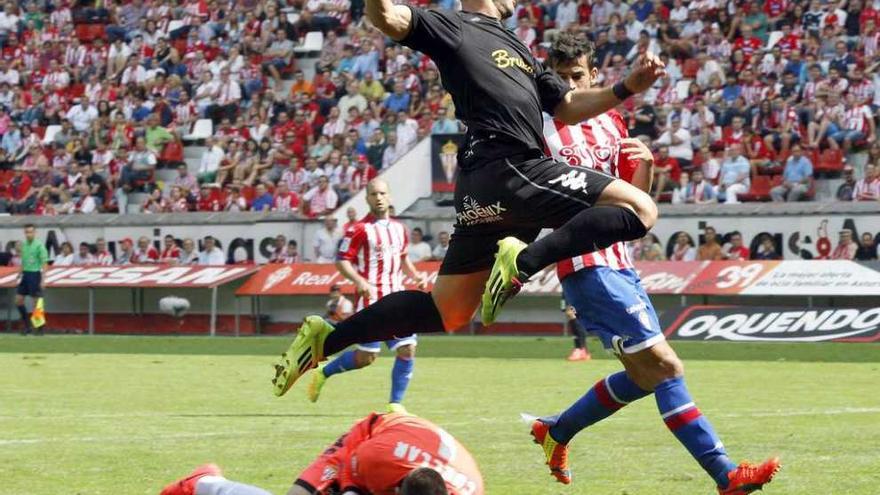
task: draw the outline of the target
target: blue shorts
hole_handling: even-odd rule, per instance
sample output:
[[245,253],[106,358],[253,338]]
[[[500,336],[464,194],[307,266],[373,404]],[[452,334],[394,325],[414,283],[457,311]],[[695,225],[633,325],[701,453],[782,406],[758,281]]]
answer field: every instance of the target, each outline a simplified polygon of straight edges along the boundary
[[17,295],[36,297],[34,298],[42,297],[42,291],[40,287],[42,274],[41,272],[22,272],[20,281],[16,291]]
[[[385,341],[387,348],[391,351],[396,351],[399,347],[407,345],[417,345],[417,336],[414,334],[404,338]],[[381,350],[381,342],[374,342],[370,343],[357,344],[356,348],[361,351],[373,353],[379,353]]]
[[605,348],[617,354],[631,354],[648,348],[665,339],[656,313],[646,292],[641,285],[637,273],[632,270],[616,270],[606,267],[596,267],[578,271],[563,279],[562,284],[564,299],[576,309],[578,320],[583,324],[587,331],[601,340]]

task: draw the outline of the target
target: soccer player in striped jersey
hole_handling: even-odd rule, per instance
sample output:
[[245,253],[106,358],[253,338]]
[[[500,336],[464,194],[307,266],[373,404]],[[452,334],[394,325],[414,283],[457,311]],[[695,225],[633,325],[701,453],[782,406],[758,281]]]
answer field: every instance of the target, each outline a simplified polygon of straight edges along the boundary
[[[347,229],[339,246],[337,266],[341,274],[357,286],[356,310],[360,311],[388,294],[404,290],[402,279],[403,272],[418,281],[418,287],[423,291],[426,287],[426,280],[407,257],[408,239],[406,226],[390,217],[390,195],[387,183],[380,179],[374,179],[367,184],[367,202],[371,212],[366,217]],[[386,341],[387,348],[397,353],[392,372],[391,392],[388,407],[389,412],[406,412],[401,403],[413,373],[416,342],[416,335],[410,335],[407,329],[401,329],[406,337]],[[308,391],[309,399],[313,402],[317,401],[327,378],[337,374],[365,367],[373,362],[381,349],[381,341],[363,344],[358,344],[354,350],[348,350],[327,364],[319,366],[313,375]]]
[[[531,431],[536,443],[541,444],[552,475],[563,484],[571,483],[571,472],[567,462],[568,444],[577,433],[630,403],[653,393],[662,418],[670,430],[715,481],[720,494],[746,494],[758,489],[770,480],[780,464],[776,458],[759,465],[732,463],[712,426],[696,407],[685,385],[682,364],[662,334],[656,314],[622,242],[607,248],[556,263],[565,299],[575,307],[578,317],[621,361],[625,370],[610,375],[599,381],[582,397],[560,415],[535,419]],[[647,192],[651,187],[653,160],[650,150],[638,140],[629,138],[624,120],[617,111],[613,110],[577,125],[566,125],[550,116],[545,116],[544,133],[548,154],[573,166],[572,175],[581,167],[591,167],[629,182]],[[563,33],[552,45],[549,57],[550,66],[575,88],[589,87],[598,74],[592,63],[593,47],[586,39]]]

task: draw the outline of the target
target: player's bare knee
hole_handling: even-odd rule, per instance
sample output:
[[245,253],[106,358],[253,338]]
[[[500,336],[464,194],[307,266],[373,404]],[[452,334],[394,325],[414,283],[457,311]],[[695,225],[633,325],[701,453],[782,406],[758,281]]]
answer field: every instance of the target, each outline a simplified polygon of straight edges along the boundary
[[459,311],[450,311],[442,315],[444,326],[446,332],[452,332],[466,325],[470,322],[472,315],[467,315]]
[[416,346],[411,344],[407,345],[400,346],[397,350],[397,357],[401,358],[406,360],[414,358],[415,354]]
[[368,366],[373,363],[376,359],[377,353],[358,350],[355,354],[355,364],[357,369],[362,368]]
[[657,205],[649,195],[643,191],[637,189],[637,194],[633,195],[632,209],[642,222],[646,230],[650,230],[656,223],[659,214]]

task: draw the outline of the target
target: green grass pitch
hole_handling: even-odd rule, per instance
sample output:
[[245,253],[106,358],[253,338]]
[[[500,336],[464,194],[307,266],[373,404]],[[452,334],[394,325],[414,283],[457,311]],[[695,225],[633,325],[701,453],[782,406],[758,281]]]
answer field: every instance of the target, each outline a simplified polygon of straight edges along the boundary
[[[0,341],[0,495],[157,494],[163,485],[207,460],[221,464],[229,478],[262,486],[278,495],[283,495],[302,468],[359,417],[384,407],[387,398],[391,360],[387,353],[371,368],[331,378],[318,405],[304,398],[305,383],[298,383],[285,398],[275,398],[271,392],[272,362],[288,341],[280,338],[44,337],[1,336]],[[603,375],[620,369],[616,361],[604,356],[589,363],[566,363],[569,339],[438,337],[422,339],[415,374],[406,403],[411,411],[441,424],[468,447],[480,464],[489,494],[517,495],[564,494],[714,494],[711,482],[662,424],[652,398],[646,398],[582,433],[572,444],[573,486],[564,487],[553,482],[518,415],[522,412],[545,414],[560,411]],[[782,456],[783,469],[764,494],[878,494],[880,461],[880,346],[867,344],[769,345],[698,343],[674,343],[685,361],[690,389],[704,414],[712,421],[735,460]]]

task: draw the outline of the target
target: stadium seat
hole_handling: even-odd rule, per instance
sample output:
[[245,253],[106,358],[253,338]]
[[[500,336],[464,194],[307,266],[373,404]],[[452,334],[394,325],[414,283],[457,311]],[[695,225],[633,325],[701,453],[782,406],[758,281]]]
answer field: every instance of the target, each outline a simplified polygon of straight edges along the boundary
[[164,146],[162,151],[159,156],[159,161],[166,166],[176,166],[176,165],[184,162],[184,151],[182,143],[176,140],[168,143]]
[[45,132],[42,139],[42,144],[48,144],[53,142],[56,134],[61,131],[62,127],[61,125],[50,125],[46,127]]
[[687,98],[689,89],[692,82],[692,80],[688,79],[684,79],[676,82],[675,90],[681,100],[685,100]]
[[320,31],[313,31],[306,34],[302,45],[294,48],[294,52],[296,56],[307,56],[312,53],[317,53],[322,50],[324,39],[324,34]]
[[771,178],[769,176],[761,175],[756,175],[751,178],[751,185],[750,189],[747,193],[738,195],[740,201],[746,202],[769,201],[770,199],[770,190],[772,186]]
[[167,32],[170,33],[177,30],[181,28],[185,25],[183,21],[181,20],[172,20],[168,22],[167,28]]
[[845,162],[843,154],[841,150],[825,149],[818,158],[817,164],[814,168],[814,173],[828,176],[829,175],[837,175],[841,173],[845,165]]
[[209,119],[199,119],[194,124],[190,134],[183,136],[183,139],[187,141],[193,141],[206,139],[213,135],[213,122]]

